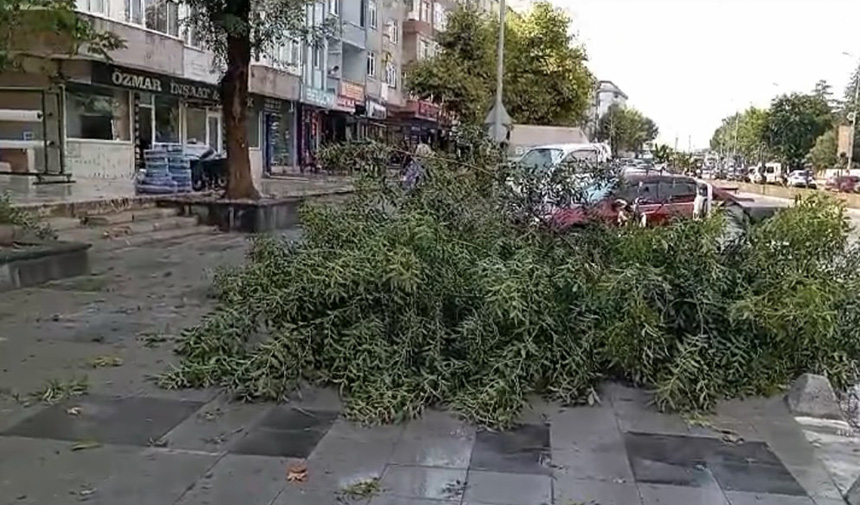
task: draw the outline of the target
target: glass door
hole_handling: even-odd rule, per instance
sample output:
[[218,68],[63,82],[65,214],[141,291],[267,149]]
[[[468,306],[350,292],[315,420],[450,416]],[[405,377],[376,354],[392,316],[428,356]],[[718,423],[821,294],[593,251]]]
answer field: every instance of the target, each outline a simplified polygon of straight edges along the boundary
[[222,138],[223,132],[221,111],[213,112],[215,111],[207,113],[207,143],[212,150],[216,152],[222,152]]

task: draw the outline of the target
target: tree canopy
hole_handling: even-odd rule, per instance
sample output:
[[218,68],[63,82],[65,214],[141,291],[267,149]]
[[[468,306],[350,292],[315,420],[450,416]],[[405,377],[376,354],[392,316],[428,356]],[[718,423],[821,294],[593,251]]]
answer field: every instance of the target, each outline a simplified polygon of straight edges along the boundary
[[828,169],[836,165],[838,159],[837,152],[837,133],[835,129],[831,129],[819,136],[809,154],[809,160],[812,164],[814,169]]
[[614,156],[623,151],[640,154],[645,143],[654,140],[657,136],[659,131],[654,121],[646,117],[635,108],[612,104],[599,120],[598,124],[597,137],[598,141],[609,141]]
[[124,47],[124,41],[111,32],[97,29],[91,19],[76,12],[76,0],[0,0],[0,72],[21,66],[26,59],[46,59],[50,56],[58,54],[75,55],[82,51],[97,57],[108,58],[111,51]]
[[[510,15],[506,21],[505,43],[504,103],[514,121],[527,124],[570,125],[579,123],[585,115],[594,86],[594,78],[585,65],[586,51],[566,32],[571,19],[562,10],[554,8],[547,2],[538,2],[526,15]],[[406,71],[406,89],[418,97],[435,101],[467,123],[481,123],[488,110],[495,92],[495,75],[498,34],[498,21],[469,3],[462,3],[449,15],[446,30],[437,36],[438,52],[433,57],[413,63]]]
[[721,124],[714,133],[710,142],[710,149],[727,154],[736,154],[748,162],[759,162],[766,157],[768,147],[765,141],[765,136],[767,128],[768,110],[752,107],[746,110],[723,119]]
[[765,140],[771,152],[783,162],[792,167],[800,166],[818,138],[832,127],[832,111],[826,100],[821,95],[794,93],[778,97],[773,100],[769,111],[765,136]]

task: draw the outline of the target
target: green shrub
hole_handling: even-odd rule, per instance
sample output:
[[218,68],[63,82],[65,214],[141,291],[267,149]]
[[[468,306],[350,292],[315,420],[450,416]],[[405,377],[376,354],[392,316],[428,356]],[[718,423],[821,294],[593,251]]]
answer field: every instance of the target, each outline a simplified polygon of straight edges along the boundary
[[839,388],[855,381],[860,347],[854,333],[860,322],[860,255],[846,244],[847,225],[841,206],[824,197],[810,197],[727,242],[723,214],[702,221],[682,220],[660,228],[594,226],[561,234],[526,218],[534,201],[508,189],[512,174],[505,165],[488,172],[475,165],[436,160],[420,190],[407,195],[385,179],[361,183],[357,195],[342,207],[308,207],[303,210],[304,241],[292,245],[267,236],[256,240],[244,265],[217,277],[218,305],[204,321],[183,333],[178,351],[182,362],[161,377],[163,387],[225,386],[245,398],[283,400],[302,380],[338,387],[344,398],[348,415],[367,422],[393,422],[417,416],[427,405],[447,406],[480,424],[501,427],[512,425],[532,392],[569,404],[588,401],[600,379],[615,378],[653,389],[658,407],[686,411],[709,409],[720,398],[772,393],[806,371],[827,374]]

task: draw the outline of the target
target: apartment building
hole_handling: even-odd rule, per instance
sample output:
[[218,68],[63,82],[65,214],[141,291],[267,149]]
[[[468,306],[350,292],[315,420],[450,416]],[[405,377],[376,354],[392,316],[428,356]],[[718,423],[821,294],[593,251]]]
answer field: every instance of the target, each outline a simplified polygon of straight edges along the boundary
[[[132,178],[142,163],[142,151],[159,143],[177,143],[222,151],[225,145],[218,84],[222,69],[213,68],[213,55],[201,46],[197,36],[183,26],[182,19],[189,15],[184,6],[169,0],[78,0],[79,12],[92,18],[99,29],[112,31],[126,41],[126,48],[114,52],[110,62],[97,61],[85,55],[57,62],[53,71],[64,75],[64,83],[50,82],[43,67],[0,75],[0,109],[40,110],[58,126],[43,130],[40,123],[0,123],[0,159],[9,158],[18,150],[30,151],[31,166],[12,166],[16,171],[58,171],[60,165],[77,178]],[[400,75],[402,0],[317,0],[307,6],[306,21],[317,25],[332,17],[338,28],[332,36],[313,45],[290,40],[269,54],[259,55],[250,67],[248,137],[254,177],[280,166],[293,166],[308,160],[325,138],[357,138],[387,119],[389,106],[402,106]],[[60,153],[49,153],[42,147],[42,137],[50,137]]]

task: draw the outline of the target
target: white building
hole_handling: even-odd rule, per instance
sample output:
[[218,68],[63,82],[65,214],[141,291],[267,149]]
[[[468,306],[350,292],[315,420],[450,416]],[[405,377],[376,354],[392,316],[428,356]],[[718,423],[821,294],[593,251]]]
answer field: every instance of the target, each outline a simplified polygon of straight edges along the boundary
[[621,106],[625,106],[628,97],[616,84],[608,80],[600,80],[597,84],[588,116],[588,129],[592,136],[597,129],[599,123],[599,119],[606,113],[613,104],[617,104]]

